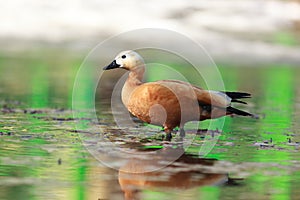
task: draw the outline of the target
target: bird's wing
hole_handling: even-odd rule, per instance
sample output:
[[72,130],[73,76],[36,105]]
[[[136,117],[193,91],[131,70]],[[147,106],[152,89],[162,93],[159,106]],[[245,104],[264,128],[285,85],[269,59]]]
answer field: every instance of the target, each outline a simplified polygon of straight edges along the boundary
[[174,91],[177,95],[184,96],[191,98],[197,98],[197,101],[201,104],[210,105],[215,107],[224,108],[230,106],[231,100],[231,98],[224,93],[216,91],[213,91],[205,90],[199,87],[192,85],[189,83],[181,81],[175,80],[162,80],[155,82],[164,85],[165,86]]

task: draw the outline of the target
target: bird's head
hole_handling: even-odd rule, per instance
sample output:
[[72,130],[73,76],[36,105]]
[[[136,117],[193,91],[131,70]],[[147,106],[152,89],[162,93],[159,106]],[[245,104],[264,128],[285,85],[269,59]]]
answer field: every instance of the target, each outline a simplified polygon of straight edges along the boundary
[[108,70],[118,68],[122,68],[131,71],[139,67],[144,67],[144,61],[142,57],[137,53],[135,51],[129,50],[127,51],[123,51],[117,55],[112,63],[102,69],[104,70]]

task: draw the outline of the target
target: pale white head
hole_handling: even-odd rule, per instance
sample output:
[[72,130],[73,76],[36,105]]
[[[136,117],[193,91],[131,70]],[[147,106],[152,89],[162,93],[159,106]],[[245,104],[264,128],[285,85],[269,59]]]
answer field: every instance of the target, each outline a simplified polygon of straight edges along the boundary
[[131,50],[126,50],[128,51],[123,51],[117,55],[112,63],[102,69],[104,70],[108,70],[118,68],[122,68],[130,71],[135,69],[139,67],[144,67],[144,61],[142,57],[136,52]]

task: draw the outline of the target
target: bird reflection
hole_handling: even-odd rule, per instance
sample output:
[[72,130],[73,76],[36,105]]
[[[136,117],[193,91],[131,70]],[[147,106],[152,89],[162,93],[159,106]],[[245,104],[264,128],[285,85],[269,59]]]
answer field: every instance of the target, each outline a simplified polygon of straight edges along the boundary
[[[212,168],[216,162],[216,160],[199,158],[186,154],[183,149],[174,149],[170,148],[165,150],[166,155],[172,155],[170,152],[177,151],[174,155],[177,155],[179,151],[183,151],[183,154],[177,158],[167,166],[163,165],[163,161],[134,159],[130,160],[123,166],[119,169],[119,183],[124,194],[126,200],[141,199],[141,191],[146,189],[157,190],[171,189],[182,190],[190,189],[191,188],[209,185],[218,185],[227,182],[228,178],[227,173],[213,172]],[[162,157],[167,162],[172,161],[172,157]]]

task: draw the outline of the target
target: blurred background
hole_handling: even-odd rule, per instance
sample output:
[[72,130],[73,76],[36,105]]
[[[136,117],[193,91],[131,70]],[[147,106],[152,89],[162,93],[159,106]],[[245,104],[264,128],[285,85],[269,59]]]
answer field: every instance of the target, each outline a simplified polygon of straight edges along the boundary
[[298,0],[288,0],[284,1],[274,0],[263,1],[259,0],[238,0],[198,1],[190,0],[186,1],[176,0],[168,5],[157,0],[149,2],[141,2],[134,0],[117,3],[113,1],[105,0],[98,1],[94,0],[83,1],[79,0],[71,1],[58,1],[44,2],[36,0],[29,0],[25,2],[13,0],[8,2],[2,1],[0,23],[1,51],[12,53],[45,48],[74,51],[83,55],[98,43],[114,35],[137,28],[157,28],[170,29],[186,35],[192,38],[205,47],[216,61],[251,63],[257,62],[262,63],[278,62],[283,63],[299,64],[299,58],[300,6]]
[[[208,52],[219,67],[223,65],[243,67],[261,67],[273,65],[299,66],[300,44],[300,2],[295,0],[269,0],[265,1],[257,0],[224,0],[213,1],[175,0],[170,4],[162,3],[157,0],[149,2],[140,2],[136,0],[125,1],[117,3],[109,0],[67,1],[61,1],[57,0],[49,2],[34,0],[29,0],[25,2],[18,0],[0,1],[0,40],[1,90],[9,91],[9,93],[3,92],[0,95],[7,98],[38,92],[38,90],[46,92],[45,102],[59,101],[59,96],[65,96],[71,90],[73,79],[81,63],[90,50],[105,39],[127,31],[140,28],[160,28],[172,30],[185,35],[202,45]],[[104,55],[99,55],[99,63],[105,65],[107,61],[115,56],[108,53]],[[130,50],[133,41],[124,41],[114,45]],[[31,106],[44,103],[34,101]],[[42,83],[36,88],[34,83],[39,82]]]
[[[118,181],[118,172],[101,165],[89,155],[83,147],[74,127],[71,110],[74,79],[80,66],[87,54],[100,42],[118,34],[140,28],[159,28],[172,30],[185,35],[203,46],[215,61],[222,75],[226,89],[250,92],[253,96],[248,106],[242,108],[261,116],[260,120],[240,118],[227,118],[219,143],[208,157],[223,161],[216,170],[225,169],[222,173],[246,180],[237,187],[209,185],[192,190],[180,189],[156,190],[141,188],[143,199],[174,199],[180,192],[181,198],[232,199],[295,199],[299,198],[300,176],[299,170],[300,114],[300,67],[300,0],[177,0],[166,2],[156,0],[148,1],[128,0],[124,1],[106,0],[55,0],[51,1],[31,0],[0,1],[0,167],[0,199],[122,199],[124,195]],[[107,53],[96,59],[95,63],[103,67],[116,56],[109,48]],[[113,48],[132,49],[134,41],[125,40],[115,44]],[[121,74],[117,72],[106,76],[112,81],[105,84],[109,90]],[[194,146],[186,152],[197,157],[198,147]],[[147,76],[148,81],[156,79],[157,72]],[[91,94],[86,92],[81,98],[88,101]],[[87,132],[95,134],[100,132],[96,129]],[[126,143],[122,137],[115,141]],[[94,82],[87,77],[87,84]],[[158,75],[163,79],[167,73]],[[104,115],[98,118],[108,119]],[[190,165],[185,166],[188,170]]]

